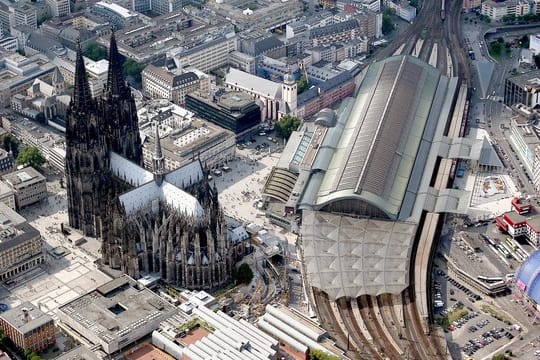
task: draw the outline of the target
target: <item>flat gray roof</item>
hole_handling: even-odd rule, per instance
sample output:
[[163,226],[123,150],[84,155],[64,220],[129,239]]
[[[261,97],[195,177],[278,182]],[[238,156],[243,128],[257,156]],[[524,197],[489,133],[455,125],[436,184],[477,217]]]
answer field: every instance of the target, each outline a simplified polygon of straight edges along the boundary
[[124,275],[64,305],[58,309],[72,318],[97,336],[108,342],[124,335],[137,328],[141,324],[167,313],[173,313],[176,308],[147,288],[139,289],[136,281]]
[[53,321],[51,317],[40,310],[40,309],[29,302],[24,302],[16,307],[1,314],[0,317],[23,334],[26,334],[39,327]]

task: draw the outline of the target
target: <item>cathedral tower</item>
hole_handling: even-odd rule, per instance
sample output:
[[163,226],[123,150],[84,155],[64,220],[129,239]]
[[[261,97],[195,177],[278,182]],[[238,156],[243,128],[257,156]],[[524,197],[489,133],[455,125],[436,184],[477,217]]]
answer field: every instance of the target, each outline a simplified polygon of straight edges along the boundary
[[159,122],[155,121],[155,147],[153,157],[153,171],[154,179],[159,186],[162,184],[163,179],[165,171],[164,157],[162,151],[159,132]]
[[105,186],[108,178],[105,173],[108,162],[104,123],[97,113],[97,103],[92,99],[89,86],[81,48],[78,43],[76,62],[74,92],[67,113],[66,138],[66,172],[67,188],[69,223],[71,227],[81,230],[86,236],[100,236],[101,222],[98,210],[101,202],[100,193]]
[[110,150],[140,165],[143,165],[142,147],[139,133],[137,113],[135,102],[130,89],[123,78],[121,58],[118,49],[114,33],[113,31],[110,39],[109,56],[109,65],[107,83],[101,100],[103,115],[107,129],[107,140]]

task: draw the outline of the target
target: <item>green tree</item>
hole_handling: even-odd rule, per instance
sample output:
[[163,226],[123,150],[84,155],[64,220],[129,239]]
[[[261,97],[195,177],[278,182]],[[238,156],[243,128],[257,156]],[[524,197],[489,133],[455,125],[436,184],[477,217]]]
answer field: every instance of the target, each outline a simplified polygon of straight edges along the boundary
[[5,345],[8,339],[8,338],[3,329],[0,329],[0,345]]
[[384,15],[383,16],[382,27],[382,31],[383,35],[387,35],[391,33],[394,29],[394,25],[393,21],[392,16],[386,14]]
[[498,42],[491,42],[490,45],[489,49],[492,56],[496,56],[497,57],[501,55],[502,48],[502,44]]
[[309,352],[309,359],[312,360],[339,360],[339,357],[332,355],[320,350],[316,349],[311,349],[310,347]]
[[33,146],[29,146],[22,150],[17,158],[17,164],[22,165],[28,165],[38,169],[44,164],[46,160],[41,153],[37,147]]
[[14,157],[17,158],[17,157],[19,153],[19,143],[17,139],[11,135],[9,134],[8,134],[3,137],[2,142],[2,148],[7,151],[12,151]]
[[234,275],[237,282],[237,283],[242,284],[249,284],[253,278],[253,272],[249,265],[246,263],[244,263],[239,266]]
[[146,65],[140,64],[134,60],[129,58],[127,58],[124,62],[122,66],[124,76],[129,77],[131,78],[132,82],[136,84],[140,84],[142,80],[141,75],[142,70],[146,67],[144,66]]
[[492,358],[492,360],[505,360],[506,358],[506,356],[502,353],[499,353],[495,354]]
[[497,42],[502,43],[504,43],[505,42],[503,37],[499,37],[498,39],[497,37]]
[[303,74],[299,80],[298,79],[297,86],[297,94],[300,94],[304,92],[304,91],[308,89],[308,83],[307,79]]
[[277,134],[282,138],[287,139],[291,136],[292,132],[296,130],[301,123],[301,120],[295,117],[289,115],[285,115],[276,123],[275,128]]
[[419,5],[419,0],[410,0],[409,3],[411,6],[417,9],[418,9]]
[[108,55],[108,53],[106,49],[100,45],[94,42],[89,45],[86,50],[85,55],[89,58],[95,61],[98,61],[103,59],[107,59]]

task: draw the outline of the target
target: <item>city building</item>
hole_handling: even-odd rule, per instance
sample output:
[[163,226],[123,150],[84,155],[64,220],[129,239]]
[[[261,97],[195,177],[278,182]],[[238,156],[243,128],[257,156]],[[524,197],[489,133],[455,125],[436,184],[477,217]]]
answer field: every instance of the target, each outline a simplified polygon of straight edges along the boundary
[[540,103],[540,70],[534,70],[526,73],[508,77],[505,81],[504,104],[510,107],[516,104],[522,104],[527,107],[532,108]]
[[13,190],[5,183],[1,181],[0,182],[0,203],[4,204],[11,209],[14,210],[16,209],[15,194]]
[[[162,61],[165,56],[171,58],[173,54],[192,48],[199,47],[193,52],[186,53],[188,59],[196,69],[206,72],[203,68],[193,64],[198,62],[202,63],[206,61],[210,62],[207,66],[213,66],[214,60],[210,57],[217,56],[216,62],[220,63],[223,59],[223,50],[226,55],[234,45],[234,41],[224,41],[224,37],[234,34],[234,26],[221,17],[215,17],[203,9],[191,9],[189,15],[182,11],[161,15],[153,18],[141,16],[141,23],[133,24],[122,29],[115,34],[117,38],[119,52],[128,57],[140,63],[148,64],[156,60]],[[104,33],[96,41],[107,48],[109,44]],[[181,66],[177,66],[178,69],[183,69],[187,63]],[[208,47],[202,46],[207,43]],[[172,32],[176,36],[171,36]],[[211,44],[212,40],[217,40]],[[208,21],[211,17],[212,21]]]
[[143,167],[144,159],[134,98],[123,77],[120,57],[113,32],[109,49],[109,68],[107,84],[103,95],[95,99],[91,97],[81,48],[77,52],[74,93],[67,115],[66,138],[66,176],[69,225],[87,236],[99,237],[102,241],[101,253],[103,265],[123,272],[136,279],[151,274],[172,285],[194,289],[216,288],[223,285],[230,279],[233,263],[233,253],[227,235],[224,216],[219,203],[217,189],[209,184],[207,171],[197,158],[171,171],[167,171],[160,141],[159,127],[154,125],[155,141],[151,172]]
[[32,167],[26,167],[22,169],[2,176],[2,180],[15,192],[15,197],[17,208],[20,209],[40,201],[47,197],[46,178]]
[[23,351],[29,349],[38,353],[47,348],[55,343],[55,328],[53,319],[38,308],[29,302],[23,302],[21,305],[0,314],[0,327],[5,333],[17,348]]
[[512,198],[512,211],[506,213],[496,218],[496,222],[497,226],[500,231],[508,234],[513,237],[525,237],[533,246],[538,247],[540,244],[540,215],[531,203],[521,198]]
[[2,224],[0,224],[0,281],[8,281],[12,278],[25,272],[33,269],[45,262],[42,241],[39,231],[27,223],[25,218],[21,216],[8,206],[0,202],[0,215],[2,218]]
[[397,15],[404,20],[409,22],[413,22],[413,21],[416,17],[416,8],[410,5],[409,5],[408,1],[391,1],[391,0],[386,2],[388,8],[393,9],[396,11],[396,15]]
[[237,91],[242,91],[252,96],[252,98],[258,101],[260,108],[262,121],[274,121],[278,120],[279,116],[280,103],[282,102],[282,84],[269,80],[232,68],[231,68],[227,74],[225,80],[225,84],[227,87]]
[[297,100],[298,106],[296,113],[299,117],[306,119],[311,117],[323,109],[331,107],[346,98],[355,94],[356,86],[354,79],[354,74],[356,73],[357,69],[352,72],[344,71],[330,78],[329,79],[311,87],[299,95]]
[[230,3],[221,1],[208,4],[216,13],[222,14],[226,14],[230,21],[237,26],[239,30],[252,29],[259,29],[269,32],[277,28],[283,27],[287,24],[299,19],[303,14],[303,2],[298,0],[284,1],[270,1],[258,0],[253,3],[253,6],[249,7],[242,3]]
[[148,335],[158,328],[161,322],[173,316],[178,311],[175,307],[150,290],[137,284],[135,280],[125,274],[59,307],[57,314],[62,326],[67,327],[71,333],[84,339],[95,345],[100,345],[102,350],[107,354],[113,354]]
[[61,17],[70,15],[71,11],[70,10],[70,4],[69,0],[48,0],[46,1],[50,9],[50,12],[53,17]]
[[0,76],[3,80],[0,84],[0,105],[5,107],[10,105],[11,99],[15,94],[21,94],[25,93],[35,79],[41,79],[45,81],[50,80],[55,69],[55,65],[50,62],[44,55],[39,54],[28,57],[23,56],[17,53],[0,51]]
[[17,26],[24,25],[28,26],[33,29],[37,29],[37,20],[36,9],[28,3],[14,3],[9,7],[11,7],[10,22],[10,26],[13,27]]
[[[177,74],[164,68],[158,67],[151,64],[146,66],[142,73],[142,89],[145,95],[153,99],[166,99],[178,105],[184,105],[186,94],[201,90],[200,80],[196,73],[192,72],[184,72]],[[203,81],[208,80],[207,76]]]
[[500,21],[506,16],[510,16],[521,17],[525,15],[530,14],[533,9],[530,5],[528,1],[518,0],[508,0],[500,2],[490,0],[481,3],[481,14],[489,17],[493,21]]
[[3,149],[0,148],[0,175],[2,175],[10,172],[14,170],[15,166],[15,160],[11,151],[7,151]]
[[528,257],[516,274],[515,279],[516,286],[515,287],[514,296],[518,299],[523,301],[523,303],[533,315],[536,319],[540,319],[540,272],[537,270],[540,269],[540,250],[537,250]]
[[108,20],[115,28],[119,29],[139,23],[139,14],[129,10],[116,3],[103,1],[99,1],[92,5],[91,10],[92,13],[98,16]]
[[538,55],[540,52],[540,34],[531,34],[529,37],[529,49],[532,53],[534,55]]
[[194,113],[201,118],[234,132],[237,136],[254,127],[260,123],[261,119],[261,110],[252,97],[244,93],[236,91],[225,91],[225,89],[220,89],[210,98],[204,97],[195,93],[186,95],[186,108]]
[[236,138],[234,133],[221,127],[202,120],[189,111],[165,100],[157,100],[145,105],[138,111],[140,122],[140,130],[143,135],[143,149],[144,167],[152,168],[155,145],[155,124],[158,123],[160,140],[166,170],[173,170],[188,162],[198,159],[210,169],[218,168],[235,158]]
[[225,35],[216,37],[215,39],[199,44],[189,48],[182,47],[170,50],[167,56],[175,62],[177,68],[181,69],[188,66],[198,69],[204,73],[208,73],[213,70],[223,67],[229,64],[229,58],[231,53],[237,50],[237,45],[235,33],[229,33]]

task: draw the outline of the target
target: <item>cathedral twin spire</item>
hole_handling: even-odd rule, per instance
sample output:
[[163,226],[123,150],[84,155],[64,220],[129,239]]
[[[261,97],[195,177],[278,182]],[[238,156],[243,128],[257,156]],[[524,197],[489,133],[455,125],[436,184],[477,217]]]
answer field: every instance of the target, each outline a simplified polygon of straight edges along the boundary
[[89,110],[93,109],[93,103],[85,67],[80,41],[78,39],[77,44],[77,51],[75,68],[74,91],[71,107],[76,112],[86,112]]

